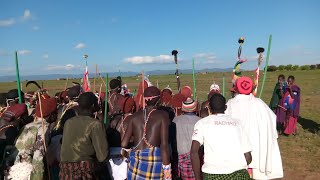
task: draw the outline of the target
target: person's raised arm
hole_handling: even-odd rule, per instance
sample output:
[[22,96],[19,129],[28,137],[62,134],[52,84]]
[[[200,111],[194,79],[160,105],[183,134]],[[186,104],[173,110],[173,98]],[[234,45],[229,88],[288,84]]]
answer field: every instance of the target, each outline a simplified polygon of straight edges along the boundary
[[106,131],[101,121],[96,120],[91,133],[92,144],[95,150],[97,160],[100,162],[102,162],[106,160],[108,153],[108,145],[106,135]]
[[194,172],[196,180],[202,180],[201,171],[200,162],[199,153],[200,143],[197,141],[193,140],[192,143],[191,149],[190,151],[192,166],[192,168]]

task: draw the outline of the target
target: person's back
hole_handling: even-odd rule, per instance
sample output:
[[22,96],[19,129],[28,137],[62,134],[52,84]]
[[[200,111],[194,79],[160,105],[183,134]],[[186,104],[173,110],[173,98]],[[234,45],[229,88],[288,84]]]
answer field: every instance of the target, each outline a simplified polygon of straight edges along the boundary
[[99,146],[100,142],[95,139],[92,139],[93,136],[99,136],[99,133],[103,133],[105,132],[104,128],[102,124],[99,120],[92,118],[88,116],[77,116],[72,118],[67,121],[64,127],[64,131],[61,150],[61,161],[75,162],[82,161],[91,160],[95,160],[95,155],[97,156],[96,159],[101,162],[101,161],[105,160],[106,156],[107,148],[104,143],[102,147]]
[[[283,177],[282,162],[277,140],[276,120],[276,116],[266,103],[265,103],[260,99],[255,97],[251,94],[252,84],[252,80],[247,77],[243,77],[237,80],[237,90],[239,94],[232,99],[228,100],[226,114],[228,114],[239,121],[249,138],[250,143],[252,147],[252,162],[249,166],[249,168],[252,168],[253,174],[253,178],[258,179],[266,179],[279,178]],[[248,82],[250,88],[246,88],[242,85]]]
[[225,98],[220,94],[214,94],[210,100],[210,108],[213,115],[211,115],[198,121],[195,126],[192,138],[193,142],[191,148],[193,168],[198,180],[200,177],[200,164],[198,154],[199,146],[204,144],[204,164],[202,167],[202,171],[204,174],[204,179],[218,178],[229,179],[250,179],[248,172],[246,170],[247,164],[251,163],[251,147],[247,136],[241,127],[241,124],[230,116],[223,113],[225,109]]
[[191,161],[190,156],[190,150],[192,142],[192,138],[194,127],[194,126],[201,118],[197,116],[196,117],[197,106],[198,106],[197,102],[192,99],[193,98],[189,98],[184,102],[182,104],[182,109],[183,115],[182,115],[175,117],[173,121],[176,125],[176,139],[178,155],[178,176],[183,179],[194,179],[194,173],[193,173]]
[[133,136],[134,142],[134,146],[129,156],[128,175],[128,180],[133,179],[162,179],[163,176],[167,177],[171,176],[171,171],[170,160],[168,150],[168,133],[169,121],[168,114],[165,112],[154,108],[156,104],[159,100],[160,95],[160,91],[155,87],[148,87],[145,92],[146,101],[147,105],[146,109],[139,111],[130,117],[129,125],[126,133],[122,142],[122,147],[127,147],[127,146],[132,135]]
[[97,172],[96,166],[98,165],[97,161],[102,162],[107,159],[108,150],[108,146],[106,138],[105,129],[102,123],[98,120],[91,118],[97,106],[97,100],[96,96],[92,92],[80,94],[79,101],[79,109],[80,107],[79,115],[70,119],[65,123],[63,131],[62,143],[61,150],[60,174],[59,175],[60,179],[64,179],[68,177],[72,179],[84,179],[97,179],[101,173]]

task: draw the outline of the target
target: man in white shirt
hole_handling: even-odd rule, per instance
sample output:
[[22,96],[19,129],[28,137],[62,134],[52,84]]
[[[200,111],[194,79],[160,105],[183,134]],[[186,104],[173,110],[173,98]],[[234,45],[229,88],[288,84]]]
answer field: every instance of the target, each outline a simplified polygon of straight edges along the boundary
[[251,162],[251,147],[248,138],[237,120],[233,119],[228,115],[224,114],[226,107],[226,99],[220,94],[214,94],[209,101],[209,109],[211,115],[198,121],[195,126],[192,138],[191,159],[194,172],[197,180],[201,180],[202,179],[200,167],[200,161],[198,153],[201,145],[204,145],[204,164],[202,167],[203,179],[229,179],[242,180],[251,179],[246,169],[248,164]]
[[240,77],[236,82],[236,87],[237,95],[233,98],[228,101],[227,105],[227,109],[225,113],[230,115],[239,121],[249,138],[250,143],[252,147],[252,161],[249,165],[250,171],[252,168],[252,175],[253,179],[274,179],[283,177],[283,170],[281,157],[279,148],[277,140],[278,136],[276,128],[276,116],[266,103],[264,103],[261,99],[257,98],[251,93],[253,88],[253,84],[252,80],[248,77]]

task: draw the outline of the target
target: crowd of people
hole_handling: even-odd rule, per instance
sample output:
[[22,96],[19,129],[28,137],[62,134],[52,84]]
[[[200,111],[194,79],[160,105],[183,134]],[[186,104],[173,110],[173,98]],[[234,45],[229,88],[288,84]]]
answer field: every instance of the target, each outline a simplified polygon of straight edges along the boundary
[[[30,179],[34,180],[43,179],[59,179],[63,180],[94,179],[136,180],[143,179],[180,179],[187,180],[198,179],[274,179],[283,177],[282,161],[277,140],[278,136],[277,129],[280,123],[285,124],[284,134],[296,130],[291,128],[290,120],[296,122],[297,116],[295,109],[299,107],[298,103],[292,106],[291,100],[298,101],[300,92],[298,87],[294,85],[294,77],[290,76],[285,88],[282,82],[284,77],[279,77],[279,82],[276,86],[270,107],[252,94],[254,87],[252,80],[245,76],[237,79],[233,87],[234,96],[227,103],[217,84],[212,84],[209,89],[207,100],[201,104],[193,96],[192,90],[189,86],[185,86],[176,94],[168,87],[162,90],[154,86],[147,80],[140,82],[137,94],[133,96],[123,89],[123,83],[120,78],[110,80],[109,85],[110,91],[105,93],[84,92],[80,85],[76,84],[62,92],[57,93],[55,97],[50,97],[45,89],[41,89],[31,94],[20,92],[24,98],[24,103],[19,103],[19,92],[15,88],[7,93],[0,94],[1,102],[0,138],[1,148],[1,177],[7,179]],[[107,122],[103,122],[106,116]]]

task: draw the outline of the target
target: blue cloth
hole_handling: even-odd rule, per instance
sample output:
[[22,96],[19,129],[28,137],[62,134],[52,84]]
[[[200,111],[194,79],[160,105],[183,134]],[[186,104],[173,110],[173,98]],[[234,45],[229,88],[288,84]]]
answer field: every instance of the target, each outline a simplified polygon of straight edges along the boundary
[[135,180],[156,179],[162,179],[163,177],[162,165],[161,152],[160,148],[156,147],[152,148],[148,148],[140,150],[131,151],[129,156],[128,173],[127,179],[130,180]]

